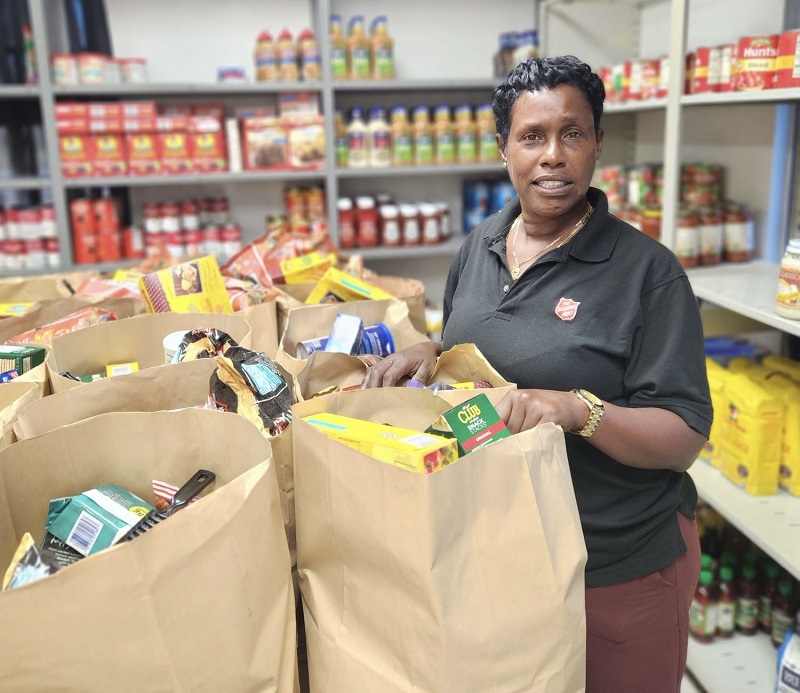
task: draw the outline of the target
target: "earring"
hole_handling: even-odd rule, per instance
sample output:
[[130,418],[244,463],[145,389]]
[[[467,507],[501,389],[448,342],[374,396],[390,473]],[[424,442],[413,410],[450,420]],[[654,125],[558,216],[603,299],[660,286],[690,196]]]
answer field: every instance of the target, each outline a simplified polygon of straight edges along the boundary
[[502,164],[504,168],[507,168],[507,162],[505,161],[503,161]]

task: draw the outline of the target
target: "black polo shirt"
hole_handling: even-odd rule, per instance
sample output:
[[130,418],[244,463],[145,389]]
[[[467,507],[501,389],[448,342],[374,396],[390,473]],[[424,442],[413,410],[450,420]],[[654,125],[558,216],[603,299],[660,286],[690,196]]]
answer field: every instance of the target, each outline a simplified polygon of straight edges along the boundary
[[[693,429],[708,437],[712,415],[699,310],[685,273],[671,250],[608,213],[608,201],[602,192],[592,187],[586,196],[596,209],[587,224],[570,243],[539,258],[514,284],[506,260],[506,236],[521,207],[517,197],[471,232],[450,268],[444,299],[444,348],[472,341],[505,379],[523,387],[565,391],[583,387],[608,402],[625,407],[660,407],[676,413]],[[677,509],[692,518],[697,496],[689,475],[668,470],[640,469],[620,464],[577,435],[566,435],[568,456],[588,554],[586,581],[587,587],[615,584],[652,573],[670,564],[686,551],[675,514]]]

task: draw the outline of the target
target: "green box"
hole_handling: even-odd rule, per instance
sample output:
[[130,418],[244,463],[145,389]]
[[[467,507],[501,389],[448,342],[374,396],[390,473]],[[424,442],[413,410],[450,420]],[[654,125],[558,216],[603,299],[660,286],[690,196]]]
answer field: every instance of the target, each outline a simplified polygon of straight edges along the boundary
[[99,487],[69,498],[54,499],[51,503],[46,523],[46,530],[55,537],[85,556],[93,554],[111,546],[145,515],[154,508],[134,494],[114,484]]
[[31,370],[44,362],[46,353],[45,348],[36,346],[12,345],[0,345],[0,373],[4,373],[12,370],[16,370],[21,375]]
[[465,454],[485,446],[492,442],[503,438],[510,437],[511,433],[500,418],[487,396],[482,393],[443,414],[459,444],[459,449]]

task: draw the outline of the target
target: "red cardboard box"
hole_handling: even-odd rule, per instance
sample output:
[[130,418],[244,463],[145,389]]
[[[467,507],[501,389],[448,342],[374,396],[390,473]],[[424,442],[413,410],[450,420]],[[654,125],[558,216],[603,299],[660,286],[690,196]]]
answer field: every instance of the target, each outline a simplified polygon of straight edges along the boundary
[[125,136],[120,133],[108,133],[92,135],[92,155],[94,174],[100,176],[123,176],[128,174],[128,165],[125,147]]
[[92,137],[85,133],[80,133],[59,135],[59,146],[62,174],[67,178],[77,178],[90,176],[94,174]]
[[228,168],[226,143],[220,120],[215,117],[205,116],[192,116],[190,120],[190,151],[193,164],[193,170],[199,173],[224,171]]
[[127,131],[125,135],[125,149],[127,153],[129,170],[130,174],[136,176],[159,175],[162,170],[158,141],[155,132],[151,129],[135,132]]

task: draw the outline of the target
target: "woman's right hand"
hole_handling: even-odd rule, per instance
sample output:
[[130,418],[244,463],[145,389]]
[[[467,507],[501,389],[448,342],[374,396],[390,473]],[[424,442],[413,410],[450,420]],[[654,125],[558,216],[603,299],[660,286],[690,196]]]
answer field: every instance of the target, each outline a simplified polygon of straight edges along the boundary
[[373,366],[369,367],[361,385],[362,389],[382,387],[392,387],[403,377],[408,376],[412,379],[425,383],[431,376],[435,368],[437,359],[442,350],[442,343],[422,342],[390,355],[380,360]]

